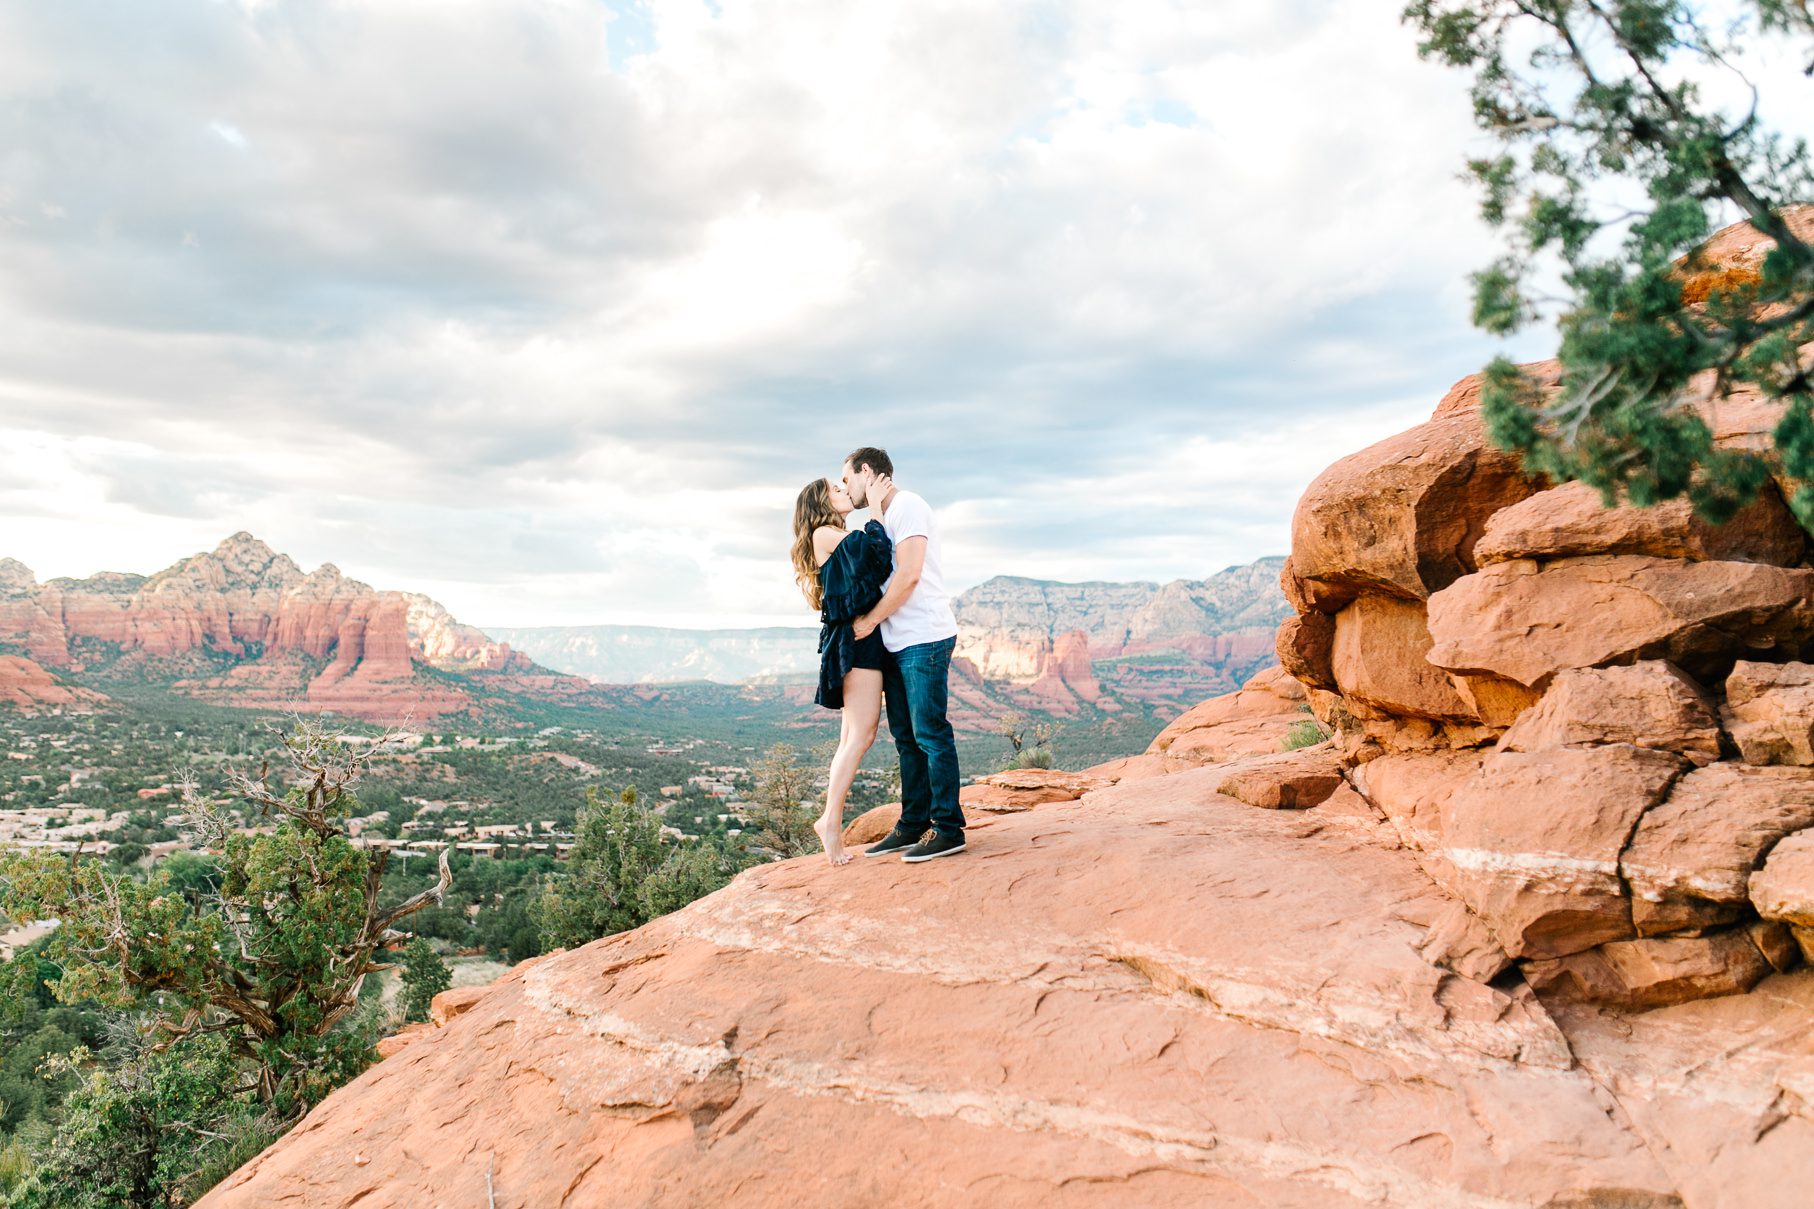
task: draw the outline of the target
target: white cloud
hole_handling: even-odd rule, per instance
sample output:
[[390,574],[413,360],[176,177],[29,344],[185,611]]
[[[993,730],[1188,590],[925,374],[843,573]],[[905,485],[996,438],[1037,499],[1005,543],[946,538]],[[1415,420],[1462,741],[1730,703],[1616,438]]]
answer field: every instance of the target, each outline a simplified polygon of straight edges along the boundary
[[223,141],[238,150],[244,150],[247,146],[247,140],[243,133],[236,127],[229,123],[218,121],[209,122],[209,129]]
[[1462,78],[1418,62],[1396,0],[1066,3],[546,0],[177,1],[130,14],[78,3],[0,9],[0,119],[16,144],[0,157],[0,386],[1,550],[54,575],[157,567],[245,527],[309,563],[329,560],[382,586],[424,588],[473,621],[806,622],[784,556],[793,493],[858,442],[887,444],[912,483],[945,508],[958,585],[1001,572],[1071,578],[1171,578],[1282,550],[1294,496],[1321,465],[1418,417],[1490,348],[1466,327],[1464,274],[1491,254],[1457,170],[1473,144]]

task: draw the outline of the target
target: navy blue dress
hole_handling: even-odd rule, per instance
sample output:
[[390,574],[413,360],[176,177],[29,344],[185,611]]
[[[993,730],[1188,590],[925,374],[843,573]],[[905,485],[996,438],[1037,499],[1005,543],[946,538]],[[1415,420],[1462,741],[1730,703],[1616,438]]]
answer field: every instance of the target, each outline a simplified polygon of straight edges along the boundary
[[855,638],[852,623],[855,618],[873,608],[883,596],[883,586],[892,573],[892,545],[880,521],[870,520],[861,531],[855,531],[843,539],[819,572],[823,599],[819,647],[821,666],[815,703],[830,709],[842,709],[843,678],[854,668],[880,669],[886,656],[879,628],[862,641]]

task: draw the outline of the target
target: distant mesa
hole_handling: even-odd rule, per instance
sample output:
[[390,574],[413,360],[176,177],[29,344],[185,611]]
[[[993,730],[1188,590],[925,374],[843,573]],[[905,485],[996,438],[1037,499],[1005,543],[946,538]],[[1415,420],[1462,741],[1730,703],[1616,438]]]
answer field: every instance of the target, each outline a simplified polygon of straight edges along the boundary
[[960,595],[954,603],[960,628],[957,652],[983,682],[1003,684],[1026,705],[1060,715],[1144,707],[1172,715],[1214,693],[1227,692],[1275,662],[1272,636],[1291,610],[1278,585],[1284,557],[1271,557],[1223,570],[1200,581],[1068,583],[996,576]]
[[[610,708],[626,697],[619,687],[706,681],[728,684],[818,722],[811,698],[818,659],[814,627],[707,631],[623,626],[557,627],[484,630],[461,622],[420,592],[377,590],[327,563],[311,571],[244,531],[150,576],[113,572],[41,582],[17,559],[0,559],[0,652],[31,663],[12,667],[9,703],[21,708],[92,705],[117,681],[159,681],[176,695],[237,708],[329,710],[373,721],[480,715],[490,705],[517,700]],[[1270,557],[1195,581],[1071,584],[1012,577],[993,578],[956,598],[960,632],[953,682],[953,721],[965,732],[987,732],[1007,709],[1058,718],[1176,715],[1206,696],[1231,689],[1275,661],[1272,632],[1291,611],[1278,585],[1283,559]]]
[[[10,695],[0,699],[26,707],[100,700],[93,692],[62,703],[43,681],[52,672],[82,674],[89,679],[163,678],[178,695],[236,707],[329,710],[374,721],[424,720],[479,711],[487,690],[570,697],[587,695],[590,686],[539,667],[525,656],[452,618],[438,603],[418,594],[377,590],[326,564],[306,574],[294,560],[244,531],[150,576],[105,572],[83,579],[59,578],[40,584],[29,568],[12,558],[0,560],[0,650],[30,664],[9,666]],[[483,683],[426,675],[426,671],[487,674]]]
[[[1065,583],[1017,577],[995,577],[959,595],[953,603],[960,627],[953,685],[959,727],[986,727],[994,714],[1012,708],[1065,717],[1146,709],[1174,715],[1208,695],[1229,690],[1275,662],[1274,631],[1292,611],[1278,585],[1282,556],[1225,569],[1200,581]],[[804,626],[714,630],[604,625],[564,627],[491,628],[497,638],[544,665],[603,684],[656,684],[706,680],[726,684],[800,685],[806,702],[818,666],[816,627]]]
[[817,627],[809,625],[803,605],[801,626],[748,628],[698,629],[628,625],[600,625],[525,627],[494,626],[488,632],[540,664],[602,684],[668,684],[703,681],[729,685],[755,681],[817,676]]

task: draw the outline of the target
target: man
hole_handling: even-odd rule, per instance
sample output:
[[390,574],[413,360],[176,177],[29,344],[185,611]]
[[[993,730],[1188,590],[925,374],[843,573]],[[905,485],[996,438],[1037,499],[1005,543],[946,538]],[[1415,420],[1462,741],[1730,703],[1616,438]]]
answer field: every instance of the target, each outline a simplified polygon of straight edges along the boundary
[[958,629],[942,579],[940,540],[930,507],[920,495],[894,487],[892,462],[884,450],[865,446],[852,452],[843,464],[843,481],[855,506],[872,508],[893,542],[894,569],[878,604],[852,624],[859,640],[879,627],[888,656],[883,668],[883,687],[889,725],[898,749],[901,773],[901,816],[887,837],[864,851],[868,857],[900,852],[903,862],[919,863],[965,850],[965,819],[959,803],[959,766],[953,730],[947,718],[948,671]]

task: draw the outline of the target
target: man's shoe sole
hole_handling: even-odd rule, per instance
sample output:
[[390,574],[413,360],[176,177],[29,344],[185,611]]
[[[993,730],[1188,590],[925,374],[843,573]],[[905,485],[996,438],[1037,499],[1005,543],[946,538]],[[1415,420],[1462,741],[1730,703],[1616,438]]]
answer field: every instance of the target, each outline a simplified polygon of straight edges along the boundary
[[917,856],[904,855],[902,859],[904,863],[920,863],[942,857],[960,854],[967,850],[967,845],[961,845],[938,852]]
[[864,855],[874,857],[885,856],[900,852],[904,852],[915,845],[910,843],[886,848],[869,848],[864,850]]

